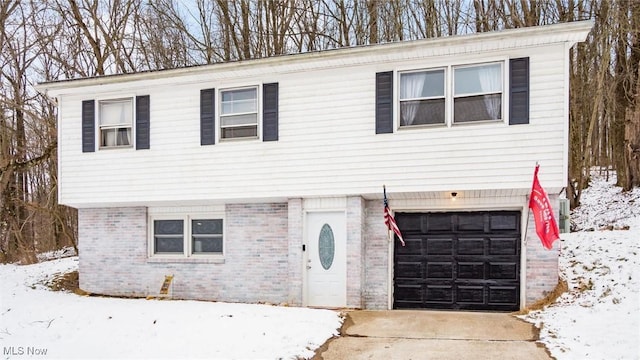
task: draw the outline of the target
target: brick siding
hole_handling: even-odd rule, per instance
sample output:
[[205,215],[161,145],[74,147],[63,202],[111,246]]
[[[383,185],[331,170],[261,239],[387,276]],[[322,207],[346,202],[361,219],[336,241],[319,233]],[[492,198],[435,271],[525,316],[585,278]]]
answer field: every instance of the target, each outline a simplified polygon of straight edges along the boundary
[[364,201],[361,196],[347,197],[346,229],[347,234],[347,307],[352,308],[363,308],[362,293],[362,285],[364,281],[363,262],[364,244],[363,240],[364,226]]
[[[303,199],[291,199],[286,203],[248,204],[230,204],[225,206],[224,262],[156,261],[148,258],[147,209],[143,207],[79,209],[80,288],[93,293],[126,296],[157,296],[165,275],[174,274],[173,297],[180,298],[253,303],[257,302],[282,303],[298,306],[303,304],[302,246],[304,237]],[[366,201],[359,196],[347,197],[346,221],[347,233],[347,306],[353,308],[388,309],[389,284],[389,241],[383,221],[383,209],[379,200]],[[526,238],[526,258],[523,268],[526,277],[524,305],[530,304],[543,297],[557,285],[558,277],[559,241],[550,252],[543,248],[535,232],[535,225],[532,215],[529,220]],[[549,197],[557,214],[558,206],[557,195]]]
[[[553,290],[558,283],[559,271],[558,259],[560,254],[560,240],[554,242],[552,250],[548,250],[544,248],[536,233],[535,223],[533,214],[530,214],[526,234],[526,264],[525,268],[526,274],[525,307],[546,296],[549,292]],[[553,207],[556,219],[558,219],[559,205],[558,196],[549,194],[549,199]],[[523,216],[528,216],[525,210]]]
[[289,279],[288,287],[289,291],[288,296],[288,303],[297,306],[301,306],[303,301],[303,284],[302,261],[303,256],[302,252],[303,236],[303,206],[302,199],[298,198],[288,200],[288,257],[289,261],[288,268],[288,275]]
[[173,297],[180,298],[252,303],[256,302],[287,303],[289,292],[287,285],[289,273],[288,232],[288,211],[286,203],[269,204],[228,204],[225,211],[226,231],[224,235],[225,254],[223,263],[184,262],[157,262],[148,260],[147,212],[145,207],[120,208],[79,209],[80,287],[86,291],[102,294],[132,296],[158,295],[165,275],[174,274]]
[[364,307],[368,309],[388,309],[388,289],[389,285],[388,272],[389,250],[389,240],[387,231],[383,221],[383,209],[381,200],[372,200],[365,203],[365,225],[364,239],[365,273],[365,281],[363,291],[363,297]]

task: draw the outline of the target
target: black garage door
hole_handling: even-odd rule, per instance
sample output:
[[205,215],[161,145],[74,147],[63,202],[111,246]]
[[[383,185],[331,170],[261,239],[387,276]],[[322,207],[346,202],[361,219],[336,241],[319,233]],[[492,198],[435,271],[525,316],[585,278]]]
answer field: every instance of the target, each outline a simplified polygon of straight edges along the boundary
[[486,211],[482,212],[415,213],[396,213],[395,217],[407,245],[403,248],[399,241],[395,241],[394,262],[394,308],[414,308],[511,311],[519,309],[520,275],[520,211]]

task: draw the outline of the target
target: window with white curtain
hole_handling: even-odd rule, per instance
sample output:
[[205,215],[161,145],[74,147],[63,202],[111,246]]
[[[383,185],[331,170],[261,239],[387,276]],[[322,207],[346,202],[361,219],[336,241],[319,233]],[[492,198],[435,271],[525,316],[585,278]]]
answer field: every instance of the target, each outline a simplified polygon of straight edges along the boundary
[[453,88],[454,92],[453,123],[464,123],[481,121],[502,120],[503,74],[502,63],[490,63],[478,65],[454,67],[453,72],[454,84]]
[[133,103],[132,98],[119,99],[103,100],[99,101],[99,116],[100,148],[119,147],[128,147],[132,146]]
[[246,88],[221,91],[220,121],[221,135],[221,139],[244,138],[256,138],[258,135],[258,101],[257,94],[258,92],[255,86],[250,88]]
[[400,74],[400,87],[399,91],[400,107],[400,111],[399,122],[401,127],[420,125],[424,125],[445,124],[445,69],[433,69],[435,70],[408,72]]

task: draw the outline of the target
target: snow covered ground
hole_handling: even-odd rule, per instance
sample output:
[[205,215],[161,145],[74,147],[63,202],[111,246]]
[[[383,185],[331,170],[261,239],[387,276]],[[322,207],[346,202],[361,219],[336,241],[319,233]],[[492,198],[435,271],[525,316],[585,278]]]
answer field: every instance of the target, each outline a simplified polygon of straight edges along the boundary
[[[562,245],[560,264],[561,277],[567,281],[569,290],[554,303],[542,310],[533,312],[522,318],[541,327],[541,342],[545,344],[553,356],[559,360],[568,359],[640,359],[640,188],[627,193],[614,186],[615,176],[608,181],[595,173],[590,186],[582,195],[582,205],[572,213],[572,223],[576,229],[585,230],[561,235]],[[610,228],[630,230],[601,230]]]
[[312,357],[315,349],[332,336],[337,335],[342,320],[336,311],[263,305],[235,304],[192,301],[173,301],[87,297],[67,292],[52,292],[42,285],[56,274],[77,270],[77,256],[26,266],[0,265],[0,337],[1,359],[46,358],[50,359],[91,358],[123,359],[127,358],[216,359],[289,359]]
[[[311,357],[315,349],[338,332],[342,320],[335,311],[270,306],[188,301],[171,301],[85,297],[66,292],[53,292],[43,285],[55,275],[77,270],[77,258],[71,257],[28,266],[0,265],[0,345],[3,359],[46,358],[169,358],[268,359],[290,359]],[[640,359],[640,188],[626,194],[613,186],[614,181],[595,176],[589,189],[584,192],[581,206],[571,215],[574,228],[582,231],[562,235],[561,275],[568,283],[569,291],[543,310],[530,313],[522,317],[541,328],[541,340],[556,359]],[[629,230],[599,230],[604,228],[625,229]]]

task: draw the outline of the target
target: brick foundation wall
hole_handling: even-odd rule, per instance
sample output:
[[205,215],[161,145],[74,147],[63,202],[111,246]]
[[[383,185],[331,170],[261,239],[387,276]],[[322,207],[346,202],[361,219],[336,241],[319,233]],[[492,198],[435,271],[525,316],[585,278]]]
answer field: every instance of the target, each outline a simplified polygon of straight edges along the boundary
[[[79,270],[80,286],[83,290],[95,293],[114,295],[133,295],[142,296],[147,294],[147,288],[150,284],[150,276],[145,272],[147,253],[147,211],[145,207],[115,208],[78,209],[78,230]],[[161,281],[153,286],[160,290]]]
[[[302,245],[303,241],[303,199],[291,199],[286,203],[264,204],[232,204],[225,207],[226,232],[224,241],[225,255],[223,263],[181,261],[177,262],[157,261],[148,258],[147,209],[143,207],[79,209],[80,288],[93,293],[127,296],[157,296],[165,275],[174,274],[173,296],[177,298],[241,302],[264,302],[302,305],[303,295]],[[383,220],[383,209],[379,200],[366,201],[356,196],[347,198],[347,306],[353,308],[388,309],[388,276],[389,242]],[[559,241],[550,252],[543,248],[535,232],[535,223],[531,215],[528,226],[526,245],[526,260],[522,267],[526,277],[524,306],[542,298],[557,285],[558,277]],[[549,197],[557,215],[558,207],[557,195]]]
[[211,300],[248,303],[259,302],[282,303],[288,301],[289,291],[287,287],[289,272],[288,257],[288,211],[286,203],[269,204],[239,204],[227,205],[225,212],[226,232],[224,236],[225,254],[223,263],[154,261],[147,258],[148,239],[147,234],[147,213],[145,207],[121,208],[79,209],[80,288],[90,292],[113,295],[136,296],[158,295],[165,275],[174,274],[173,293],[174,298]]
[[[527,306],[541,299],[554,289],[558,282],[559,272],[558,260],[560,253],[560,240],[554,242],[552,250],[548,250],[544,248],[536,233],[535,222],[533,214],[531,212],[528,222],[528,227],[526,231],[526,265],[524,266],[526,273],[526,284],[525,297],[523,306]],[[558,219],[559,207],[558,196],[549,194],[549,200],[552,205],[556,219]],[[524,211],[523,216],[526,218],[528,212]]]

